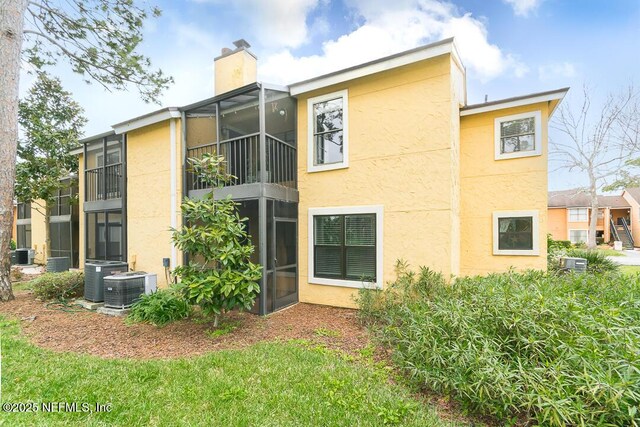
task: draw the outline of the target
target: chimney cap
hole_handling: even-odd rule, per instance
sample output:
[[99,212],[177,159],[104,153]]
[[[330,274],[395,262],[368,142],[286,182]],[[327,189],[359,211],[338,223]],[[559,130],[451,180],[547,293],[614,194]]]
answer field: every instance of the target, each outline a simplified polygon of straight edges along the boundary
[[214,57],[214,61],[233,54],[239,52],[244,51],[250,55],[257,59],[256,55],[248,49],[251,45],[244,39],[240,39],[233,42],[235,49],[223,48],[221,50],[221,55],[215,58]]
[[240,39],[233,42],[233,43],[236,47],[238,49],[246,48],[247,49],[251,47],[251,45],[244,39]]

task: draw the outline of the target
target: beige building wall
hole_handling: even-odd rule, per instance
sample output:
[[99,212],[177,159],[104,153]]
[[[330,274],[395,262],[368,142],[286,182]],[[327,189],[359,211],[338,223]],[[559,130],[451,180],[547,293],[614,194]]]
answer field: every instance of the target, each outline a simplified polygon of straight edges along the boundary
[[[299,207],[299,301],[338,306],[355,306],[352,297],[358,292],[352,288],[309,283],[308,252],[308,216],[310,208],[343,207],[374,205],[383,205],[383,279],[385,283],[395,278],[394,266],[397,259],[405,259],[415,268],[422,264],[447,275],[457,274],[458,231],[456,181],[457,143],[456,126],[451,122],[458,119],[456,101],[452,95],[451,70],[451,56],[444,55],[385,72],[365,77],[298,96],[298,173],[300,198]],[[348,88],[349,168],[307,173],[308,140],[307,103],[308,98],[331,93]]]
[[[540,103],[520,107],[510,108],[465,116],[461,118],[461,187],[462,191],[461,230],[462,241],[461,250],[461,275],[484,274],[507,270],[511,267],[521,270],[526,269],[546,269],[546,235],[548,227],[547,214],[547,125],[549,110],[548,103]],[[496,118],[537,110],[541,111],[542,125],[542,154],[537,156],[500,160],[495,160],[494,123]],[[493,255],[493,213],[497,211],[528,211],[537,210],[539,218],[539,255]]]
[[15,242],[17,243],[17,205],[14,204],[13,207],[13,212],[12,210],[13,217],[11,233],[11,239]]
[[[164,288],[167,284],[162,258],[172,258],[171,269],[181,263],[182,255],[172,246],[170,228],[173,222],[176,227],[181,226],[180,205],[182,198],[182,166],[181,125],[179,119],[172,119],[131,131],[127,135],[127,253],[130,269],[158,274],[158,285]],[[172,187],[172,177],[175,183]]]
[[46,254],[46,226],[44,213],[46,209],[46,203],[42,200],[35,200],[31,202],[31,239],[32,243],[31,247],[36,251],[34,261],[37,264],[45,264],[47,259]]

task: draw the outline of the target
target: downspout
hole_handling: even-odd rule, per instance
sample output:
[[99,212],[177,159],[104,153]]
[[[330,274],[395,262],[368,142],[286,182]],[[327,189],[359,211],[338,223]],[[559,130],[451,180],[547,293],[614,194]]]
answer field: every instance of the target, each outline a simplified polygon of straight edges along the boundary
[[[173,229],[177,228],[177,151],[176,124],[174,118],[170,118],[170,123],[170,201],[170,224]],[[177,247],[172,243],[171,250],[171,268],[175,268],[177,265]]]
[[[188,195],[188,187],[187,170],[188,166],[187,161],[187,152],[186,129],[186,114],[183,110],[181,113],[181,155],[182,177],[182,188],[181,203]],[[187,254],[184,250],[182,253],[182,265],[187,265]],[[184,217],[182,216],[181,226],[184,226],[186,223]]]

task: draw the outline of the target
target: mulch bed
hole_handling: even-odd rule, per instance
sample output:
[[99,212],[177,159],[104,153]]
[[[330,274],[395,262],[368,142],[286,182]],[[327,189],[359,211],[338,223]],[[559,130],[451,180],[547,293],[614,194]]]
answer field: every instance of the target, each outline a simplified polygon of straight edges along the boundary
[[49,304],[36,300],[31,292],[16,292],[16,300],[0,304],[0,313],[19,319],[23,331],[33,344],[55,351],[68,351],[93,355],[105,358],[166,359],[192,356],[223,349],[238,349],[263,341],[302,339],[353,354],[370,344],[366,331],[358,323],[355,310],[300,303],[265,317],[235,312],[227,314],[223,322],[238,325],[233,331],[218,337],[212,337],[206,333],[215,329],[208,319],[185,320],[173,323],[161,328],[146,324],[126,324],[123,318],[112,317],[81,309],[65,310],[65,307]]

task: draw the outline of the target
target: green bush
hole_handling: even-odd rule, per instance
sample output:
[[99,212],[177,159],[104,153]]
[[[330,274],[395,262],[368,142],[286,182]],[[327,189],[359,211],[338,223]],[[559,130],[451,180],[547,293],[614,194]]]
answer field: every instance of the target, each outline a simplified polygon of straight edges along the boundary
[[606,253],[597,250],[575,249],[569,249],[566,254],[567,256],[572,257],[585,258],[587,261],[587,272],[592,273],[614,272],[619,271],[619,265],[616,263],[608,259]]
[[128,319],[132,322],[146,322],[158,326],[163,326],[171,322],[188,317],[191,312],[191,308],[188,302],[183,299],[172,289],[160,290],[151,294],[142,295],[140,299],[132,305],[131,310],[128,315]]
[[10,250],[15,250],[17,249],[17,245],[15,241],[12,238],[10,241]]
[[359,297],[360,315],[394,352],[394,360],[409,376],[424,387],[453,396],[469,409],[492,415],[509,423],[517,420],[553,426],[577,425],[630,426],[640,424],[640,278],[615,274],[550,275],[543,272],[509,273],[458,279],[449,285],[440,275],[423,268],[418,275],[400,268],[398,279],[383,291],[362,290]]
[[556,250],[563,249],[568,249],[572,247],[572,243],[568,240],[555,240],[553,239],[551,234],[547,234],[547,248],[549,252]]
[[33,291],[36,297],[46,300],[55,300],[53,299],[64,300],[78,297],[83,294],[84,276],[83,272],[76,272],[66,271],[68,272],[46,273],[31,281],[29,286]]

